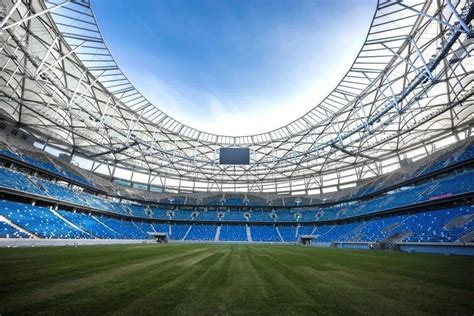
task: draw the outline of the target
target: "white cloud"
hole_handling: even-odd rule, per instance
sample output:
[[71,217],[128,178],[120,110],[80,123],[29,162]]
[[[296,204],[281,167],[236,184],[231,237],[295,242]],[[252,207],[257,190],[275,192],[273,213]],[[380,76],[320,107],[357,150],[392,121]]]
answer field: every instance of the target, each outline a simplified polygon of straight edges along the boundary
[[[275,70],[268,73],[242,75],[241,89],[225,89],[181,82],[176,78],[167,79],[159,75],[158,71],[148,66],[158,57],[144,54],[138,61],[134,58],[126,60],[128,66],[124,71],[138,89],[155,105],[167,114],[187,125],[203,131],[226,135],[249,135],[273,130],[289,123],[313,108],[333,89],[349,68],[363,43],[368,26],[368,22],[355,20],[351,25],[338,25],[340,20],[331,21],[323,30],[285,27],[276,28],[271,37],[265,39],[266,58],[264,61],[276,69],[267,66],[264,70]],[[232,65],[223,65],[228,70],[238,72],[239,68]],[[235,39],[236,49],[243,49],[241,39]],[[257,76],[265,82],[258,82],[262,89],[257,89]],[[229,37],[233,33],[233,29],[228,29]],[[217,77],[223,74],[210,74]],[[170,66],[162,63],[163,67]]]
[[187,94],[176,87],[169,85],[150,73],[140,75],[141,80],[135,84],[151,102],[167,114],[187,125],[208,132],[227,135],[249,135],[268,131],[283,126],[296,119],[309,110],[327,95],[342,75],[335,72],[328,76],[310,79],[304,78],[298,89],[289,94],[275,92],[275,96],[264,98],[253,96],[240,96],[236,95],[224,97],[216,96],[205,91],[192,93],[192,100]]

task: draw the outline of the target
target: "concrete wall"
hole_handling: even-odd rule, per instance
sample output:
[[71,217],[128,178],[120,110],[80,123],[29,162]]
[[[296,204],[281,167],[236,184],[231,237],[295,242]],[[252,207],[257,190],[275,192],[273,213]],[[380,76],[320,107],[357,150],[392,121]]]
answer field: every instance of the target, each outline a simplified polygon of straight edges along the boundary
[[318,247],[327,248],[331,246],[331,243],[311,243],[311,246],[316,247]]
[[398,243],[399,248],[401,252],[420,253],[429,253],[451,255],[474,256],[474,243]]
[[127,244],[133,244],[156,243],[152,240],[118,240],[96,239],[35,239],[13,238],[0,238],[0,247],[30,247],[53,246],[67,246],[100,245]]
[[369,250],[369,243],[365,242],[337,242],[333,245],[337,248],[360,249]]
[[185,243],[192,244],[192,243],[199,244],[204,244],[202,243],[209,244],[250,244],[279,245],[295,245],[298,243],[294,242],[271,242],[251,241],[252,242],[246,241],[212,241],[206,240],[208,241],[190,240],[170,240],[167,242],[172,243],[182,243],[187,244]]
[[[95,239],[34,239],[12,238],[0,238],[0,247],[30,247],[53,246],[73,246],[96,245],[139,244],[154,244],[155,240],[117,240]],[[399,250],[403,252],[416,253],[428,253],[450,255],[474,256],[474,243],[398,243]],[[351,249],[361,249],[368,250],[370,243],[362,242],[337,242],[333,244],[336,248]],[[219,242],[207,241],[206,243],[217,243],[228,244],[232,243],[241,244],[292,244],[290,243],[271,243],[249,242]],[[330,247],[332,243],[314,243],[310,246],[317,247]],[[176,243],[194,243],[186,241],[169,241]],[[204,243],[202,242],[194,242],[197,243]]]
[[[429,253],[434,254],[453,255],[474,256],[474,243],[432,243],[402,242],[397,244],[399,251],[403,252],[416,253]],[[371,243],[365,242],[336,242],[332,244],[337,248],[354,249],[363,249],[368,250]],[[330,244],[314,244],[314,246],[324,247],[325,246],[329,248]]]
[[[0,247],[26,247],[49,246],[72,246],[95,245],[131,244],[145,244],[143,243],[152,244],[157,242],[151,239],[147,240],[126,240],[116,239],[112,240],[102,239],[36,239],[14,238],[0,238]],[[273,244],[277,245],[286,244],[294,244],[296,243],[270,242],[257,242],[235,241],[193,241],[169,240],[168,243],[192,243],[201,244],[205,243],[236,244]]]

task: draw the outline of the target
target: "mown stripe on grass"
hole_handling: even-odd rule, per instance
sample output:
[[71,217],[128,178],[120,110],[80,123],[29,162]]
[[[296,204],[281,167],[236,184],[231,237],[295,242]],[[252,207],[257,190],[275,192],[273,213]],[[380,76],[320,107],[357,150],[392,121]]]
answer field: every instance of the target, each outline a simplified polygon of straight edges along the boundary
[[14,297],[10,299],[7,294],[6,299],[5,307],[10,308],[17,306],[23,307],[27,304],[33,304],[54,299],[58,296],[62,296],[80,291],[97,284],[128,277],[132,274],[138,274],[140,270],[150,269],[157,265],[161,265],[167,262],[173,262],[173,267],[178,263],[177,259],[184,259],[195,260],[197,253],[204,253],[207,257],[206,248],[202,249],[189,249],[180,253],[171,255],[167,253],[157,258],[148,257],[131,262],[124,260],[120,266],[110,269],[88,275],[88,276],[76,279],[66,279],[60,282],[47,284],[36,288],[30,288],[24,289],[22,297]]
[[[474,309],[474,258],[466,258],[389,253],[373,251],[357,251],[288,246],[190,244],[168,245],[25,249],[0,249],[0,314],[41,314],[50,315],[83,314],[119,315],[136,314],[185,314],[189,315],[230,314],[248,315],[315,314],[470,314]],[[22,263],[22,256],[28,258]]]

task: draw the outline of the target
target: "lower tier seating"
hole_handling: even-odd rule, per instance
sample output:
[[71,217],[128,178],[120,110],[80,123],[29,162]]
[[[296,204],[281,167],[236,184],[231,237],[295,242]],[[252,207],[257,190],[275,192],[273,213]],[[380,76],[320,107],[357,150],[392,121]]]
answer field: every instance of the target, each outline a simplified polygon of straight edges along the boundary
[[248,238],[247,234],[246,227],[245,225],[223,225],[222,224],[220,233],[219,238],[220,241],[248,241]]
[[216,225],[194,224],[187,235],[185,239],[185,240],[198,241],[213,241],[215,238],[217,227]]
[[17,229],[11,225],[3,221],[0,221],[0,238],[29,238],[29,236],[23,232]]
[[176,240],[182,240],[185,238],[186,234],[190,228],[191,227],[187,224],[173,224],[169,226],[171,226],[170,233],[170,238]]
[[[226,241],[243,242],[247,241],[260,242],[295,242],[303,235],[314,235],[317,242],[328,243],[339,241],[364,242],[378,242],[398,235],[401,242],[451,242],[462,240],[466,236],[472,236],[474,231],[474,205],[460,206],[407,214],[398,214],[382,217],[377,217],[367,220],[335,225],[321,225],[298,223],[287,225],[276,222],[272,224],[258,224],[258,221],[246,224],[219,223],[213,224],[193,222],[181,223],[154,222],[139,220],[132,220],[113,216],[50,209],[50,208],[6,200],[0,200],[0,238],[28,238],[67,239],[151,239],[150,233],[157,232],[166,233],[171,240],[206,241]],[[31,232],[31,236],[24,232]]]
[[83,232],[62,219],[55,214],[48,208],[13,202],[7,201],[1,201],[0,206],[0,214],[15,224],[23,228],[33,234],[41,238],[79,239],[87,239],[92,237],[88,234]]
[[251,226],[251,231],[252,241],[273,242],[281,242],[281,240],[277,231],[275,227],[273,226]]

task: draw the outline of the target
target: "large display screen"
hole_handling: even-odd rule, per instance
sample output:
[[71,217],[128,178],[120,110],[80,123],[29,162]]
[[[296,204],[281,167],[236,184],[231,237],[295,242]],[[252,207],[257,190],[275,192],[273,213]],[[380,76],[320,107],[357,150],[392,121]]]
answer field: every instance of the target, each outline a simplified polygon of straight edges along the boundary
[[219,163],[221,164],[234,165],[246,165],[250,164],[250,150],[247,148],[220,148],[219,153],[219,159],[220,157]]

